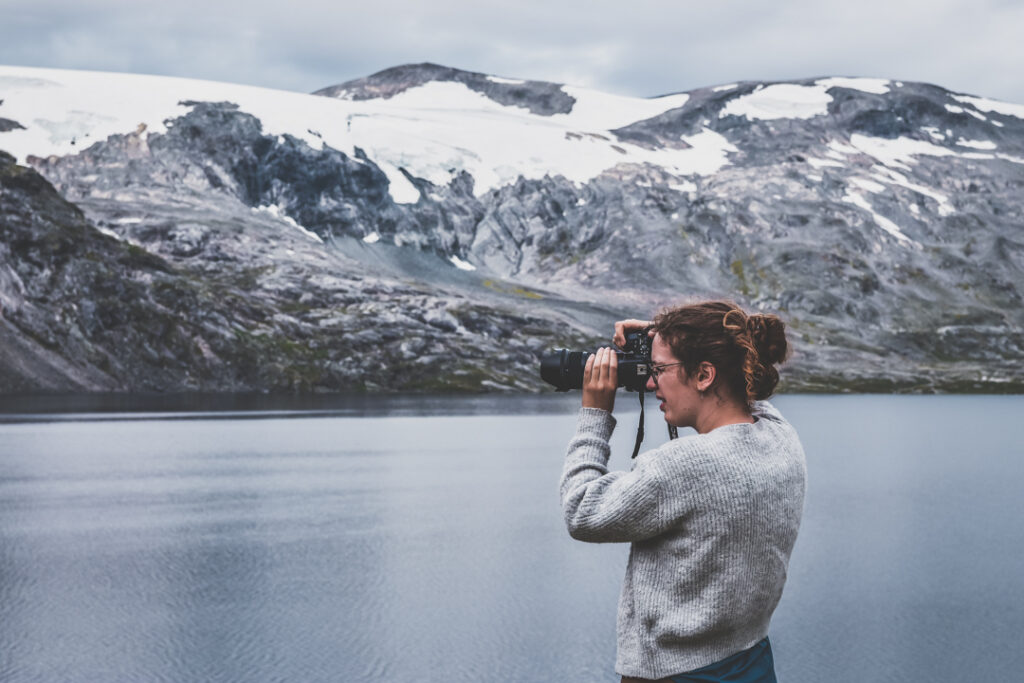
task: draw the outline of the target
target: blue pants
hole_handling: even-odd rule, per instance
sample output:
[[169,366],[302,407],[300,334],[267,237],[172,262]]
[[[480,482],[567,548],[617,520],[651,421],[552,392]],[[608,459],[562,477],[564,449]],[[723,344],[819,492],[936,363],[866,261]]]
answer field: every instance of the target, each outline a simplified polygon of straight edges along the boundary
[[675,683],[778,683],[774,671],[773,657],[768,637],[749,648],[720,661],[696,670],[668,677]]

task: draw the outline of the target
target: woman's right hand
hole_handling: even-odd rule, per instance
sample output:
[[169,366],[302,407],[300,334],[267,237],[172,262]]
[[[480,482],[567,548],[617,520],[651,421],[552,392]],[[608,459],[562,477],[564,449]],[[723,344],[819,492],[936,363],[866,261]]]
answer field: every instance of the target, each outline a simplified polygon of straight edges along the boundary
[[599,349],[588,357],[584,370],[584,375],[582,389],[582,406],[586,408],[596,408],[604,410],[610,413],[613,411],[615,395],[618,387],[617,370],[618,362],[616,354],[611,348],[604,347]]
[[[628,333],[641,331],[652,326],[653,322],[633,319],[615,322],[615,332],[613,338],[613,342],[618,348],[623,348],[626,343],[626,336]],[[653,330],[649,332],[649,336],[654,337]]]

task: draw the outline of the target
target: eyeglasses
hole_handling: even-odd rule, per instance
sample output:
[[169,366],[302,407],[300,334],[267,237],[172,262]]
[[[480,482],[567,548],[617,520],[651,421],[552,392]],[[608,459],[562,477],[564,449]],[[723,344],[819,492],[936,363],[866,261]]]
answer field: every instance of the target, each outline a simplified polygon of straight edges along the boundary
[[653,381],[655,388],[658,388],[658,378],[667,368],[684,364],[681,362],[674,362],[676,363],[660,364],[656,365],[652,363],[649,367],[649,374]]

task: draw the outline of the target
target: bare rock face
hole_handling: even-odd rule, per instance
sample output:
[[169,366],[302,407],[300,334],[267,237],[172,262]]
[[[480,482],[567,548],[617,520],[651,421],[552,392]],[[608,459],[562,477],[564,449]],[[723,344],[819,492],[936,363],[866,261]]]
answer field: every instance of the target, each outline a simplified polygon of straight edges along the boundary
[[[519,296],[492,291],[482,300],[413,280],[372,274],[365,265],[326,251],[321,244],[270,215],[255,214],[239,202],[160,206],[146,184],[143,198],[112,202],[123,216],[140,202],[153,216],[142,221],[110,224],[131,229],[130,241],[110,236],[111,228],[93,224],[34,170],[16,165],[10,155],[0,155],[0,210],[4,217],[0,241],[4,266],[0,271],[1,336],[0,373],[6,392],[79,390],[132,391],[424,391],[537,390],[540,384],[533,369],[536,349],[554,345],[594,343],[587,333],[549,314],[536,315],[520,309]],[[290,252],[292,258],[276,259],[276,252]]]
[[[477,179],[463,170],[442,185],[400,169],[420,196],[415,203],[395,203],[382,165],[358,147],[350,153],[263,131],[261,120],[230,102],[194,102],[160,134],[143,129],[114,135],[74,155],[29,159],[34,171],[5,156],[0,163],[2,349],[0,373],[11,389],[330,391],[438,391],[537,390],[537,354],[557,346],[588,348],[607,339],[615,318],[642,316],[683,298],[724,296],[755,310],[778,312],[787,321],[795,351],[783,381],[796,390],[1021,391],[1024,354],[1024,120],[931,85],[907,83],[870,92],[834,78],[825,113],[807,118],[752,113],[747,104],[777,85],[811,86],[820,79],[781,84],[746,83],[691,92],[684,105],[607,133],[621,143],[652,149],[686,149],[692,136],[719,136],[728,145],[728,163],[713,173],[685,176],[652,164],[620,163],[584,183],[556,175],[526,178],[477,194]],[[576,101],[556,84],[517,82],[427,64],[400,67],[318,92],[343,99],[387,98],[430,81],[457,81],[497,102],[545,116],[571,112]]]
[[313,94],[339,98],[359,100],[391,97],[415,87],[432,82],[458,82],[502,105],[522,107],[536,114],[547,116],[570,112],[575,102],[574,98],[562,90],[561,85],[549,82],[502,79],[480,73],[464,71],[429,63],[390,68],[367,77],[318,90]]

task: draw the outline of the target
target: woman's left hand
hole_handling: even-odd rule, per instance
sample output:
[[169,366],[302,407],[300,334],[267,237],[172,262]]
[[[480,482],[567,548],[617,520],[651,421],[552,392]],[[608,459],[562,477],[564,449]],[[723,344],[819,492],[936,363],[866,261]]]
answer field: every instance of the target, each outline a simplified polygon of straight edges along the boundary
[[614,405],[615,394],[618,387],[617,378],[617,354],[611,349],[606,347],[589,356],[584,369],[582,407],[597,408],[612,412]]

